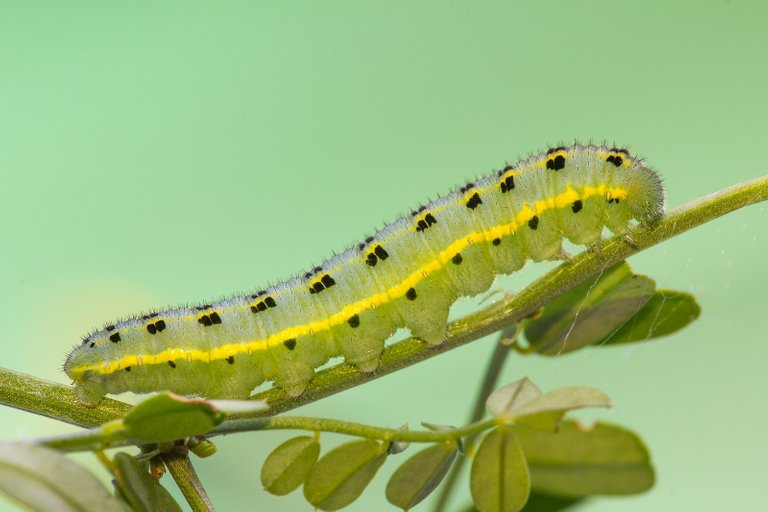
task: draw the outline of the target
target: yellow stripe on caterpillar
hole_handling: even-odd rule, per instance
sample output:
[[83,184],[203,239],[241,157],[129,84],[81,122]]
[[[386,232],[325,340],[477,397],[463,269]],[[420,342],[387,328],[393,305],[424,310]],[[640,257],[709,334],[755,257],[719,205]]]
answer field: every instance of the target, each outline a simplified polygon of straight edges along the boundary
[[216,398],[242,398],[267,379],[293,396],[301,393],[313,377],[315,369],[332,357],[340,356],[363,371],[375,370],[386,339],[402,326],[429,344],[438,344],[444,339],[449,307],[458,297],[475,295],[489,289],[496,274],[516,272],[528,261],[548,259],[561,251],[563,238],[587,246],[597,240],[605,227],[615,233],[625,232],[632,218],[644,224],[656,221],[663,213],[663,190],[657,175],[622,148],[576,145],[551,149],[473,181],[395,221],[312,270],[257,292],[200,306],[169,309],[116,322],[88,335],[69,355],[63,368],[75,381],[79,398],[92,402],[107,393],[156,391],[161,389]]
[[[155,354],[126,355],[116,360],[71,367],[68,372],[75,381],[81,376],[90,372],[106,375],[134,366],[165,364],[179,360],[207,362],[226,359],[232,356],[260,351],[281,345],[288,340],[328,330],[347,321],[350,317],[403,296],[427,276],[445,266],[457,254],[476,241],[490,242],[513,234],[521,227],[527,225],[532,218],[549,210],[570,208],[576,200],[584,201],[596,196],[624,199],[629,195],[626,188],[609,186],[604,183],[595,186],[584,186],[580,192],[569,186],[561,193],[555,196],[537,200],[532,207],[524,204],[514,220],[480,232],[473,232],[455,241],[443,250],[434,258],[409,275],[398,284],[382,292],[347,306],[324,320],[285,329],[265,339],[223,345],[209,350],[170,348]],[[186,316],[183,320],[199,322],[205,317],[203,313],[195,316]],[[250,305],[237,308],[245,311]]]

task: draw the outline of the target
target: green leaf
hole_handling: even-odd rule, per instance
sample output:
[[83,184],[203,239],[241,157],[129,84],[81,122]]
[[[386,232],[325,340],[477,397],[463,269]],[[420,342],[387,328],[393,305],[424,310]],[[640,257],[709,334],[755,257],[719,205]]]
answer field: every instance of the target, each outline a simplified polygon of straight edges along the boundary
[[111,495],[107,489],[89,472],[60,453],[51,449],[35,445],[0,443],[0,491],[31,510],[64,512],[97,510],[111,512],[125,512],[123,504]]
[[201,399],[186,398],[169,392],[163,392],[145,400],[132,408],[122,419],[123,435],[133,440],[144,442],[157,442],[172,441],[206,433],[222,422],[227,413],[243,412],[244,408],[251,407],[247,410],[261,410],[264,406],[261,402],[235,401],[209,401]]
[[122,495],[134,510],[151,512],[156,510],[181,512],[181,508],[166,489],[148,472],[146,465],[135,458],[124,452],[118,452],[113,460],[119,474],[117,479],[119,484],[119,488]]
[[578,497],[566,497],[554,496],[532,492],[522,512],[557,512],[566,510],[577,505],[583,504],[586,498]]
[[517,416],[516,411],[531,401],[542,396],[542,391],[531,381],[526,376],[524,378],[507,385],[500,387],[491,394],[486,401],[486,406],[492,416],[497,417],[513,417]]
[[480,512],[515,512],[521,510],[527,501],[530,490],[530,477],[525,457],[514,430],[503,425],[494,429],[485,436],[476,453],[472,463],[470,477],[470,489],[475,504]]
[[618,344],[635,342],[665,336],[683,328],[699,317],[701,309],[694,296],[685,292],[663,289],[656,291],[653,297],[634,315],[615,332],[603,339],[597,344]]
[[592,428],[586,428],[572,421],[566,421],[561,424],[559,431],[555,433],[521,427],[514,427],[524,451],[531,474],[532,487],[535,491],[553,495],[577,497],[599,494],[617,495],[643,492],[653,486],[654,474],[647,449],[637,435],[620,427],[599,423]]
[[514,418],[516,423],[521,423],[531,427],[554,430],[566,412],[575,409],[589,407],[610,407],[610,401],[607,395],[598,389],[587,387],[565,387],[543,394],[540,389],[526,377],[511,384],[499,388],[490,395],[486,403],[489,412],[496,418]]
[[513,412],[517,418],[515,423],[535,428],[550,430],[555,430],[565,414],[571,410],[589,407],[611,407],[610,398],[598,389],[580,386],[573,386],[556,389],[529,401]]
[[[522,512],[558,512],[570,509],[572,506],[576,506],[584,502],[585,498],[572,498],[551,496],[543,494],[538,494],[532,491],[525,506],[523,507]],[[459,512],[477,512],[477,508],[472,504],[468,504],[461,508]]]
[[261,474],[261,481],[266,491],[275,495],[286,495],[293,491],[305,482],[310,471],[317,461],[320,450],[320,444],[311,436],[300,436],[285,441],[269,454],[262,467]]
[[634,274],[626,263],[622,263],[604,271],[597,281],[589,280],[566,293],[545,306],[542,316],[527,323],[525,330],[525,335],[531,350],[546,355],[556,355],[569,352],[596,343],[609,336],[642,308],[654,296],[655,282],[646,276]]
[[348,505],[358,498],[383,463],[387,456],[387,446],[372,440],[361,440],[345,443],[330,451],[319,460],[312,469],[304,486],[304,496],[313,505],[324,510],[338,510]]
[[450,468],[458,451],[455,443],[439,443],[417,453],[410,458],[397,469],[389,480],[386,489],[386,498],[392,504],[405,510],[410,509],[427,497],[441,482]]

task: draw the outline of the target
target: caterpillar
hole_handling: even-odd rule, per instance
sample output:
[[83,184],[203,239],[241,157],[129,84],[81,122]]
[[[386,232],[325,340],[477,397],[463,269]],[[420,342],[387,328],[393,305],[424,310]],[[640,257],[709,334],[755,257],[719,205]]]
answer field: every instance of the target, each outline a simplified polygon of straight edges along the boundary
[[246,398],[257,385],[269,380],[293,397],[301,394],[312,379],[315,369],[338,355],[365,372],[375,371],[386,340],[401,326],[429,345],[439,345],[445,338],[449,308],[458,297],[480,294],[490,287],[497,274],[508,274],[521,269],[528,259],[536,261],[558,258],[564,238],[582,246],[599,243],[604,226],[617,235],[626,233],[633,219],[644,225],[657,221],[664,212],[664,192],[659,176],[625,149],[575,144],[550,149],[468,183],[416,209],[308,271],[270,287],[208,304],[157,311],[116,322],[88,335],[69,354],[63,368],[75,384],[79,399],[93,404],[106,394],[130,391],[141,393],[167,389],[178,393],[216,398]]

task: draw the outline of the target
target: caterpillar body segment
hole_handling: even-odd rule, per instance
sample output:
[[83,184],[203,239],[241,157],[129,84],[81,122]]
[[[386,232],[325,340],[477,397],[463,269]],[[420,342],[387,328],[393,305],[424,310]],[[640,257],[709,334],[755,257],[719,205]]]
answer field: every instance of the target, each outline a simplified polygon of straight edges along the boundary
[[168,309],[114,323],[89,335],[68,356],[64,369],[74,381],[81,399],[94,403],[107,393],[171,390],[178,393],[216,398],[245,398],[261,383],[270,379],[292,396],[303,392],[317,368],[336,355],[366,371],[375,370],[385,342],[398,328],[405,327],[430,346],[440,344],[445,336],[449,308],[457,298],[486,292],[496,275],[516,272],[529,260],[538,261],[560,257],[564,238],[582,246],[597,243],[604,227],[617,234],[625,234],[632,219],[644,224],[655,222],[663,214],[664,194],[658,175],[623,149],[578,144],[550,149],[467,184],[414,210],[314,268],[271,287],[201,306]]

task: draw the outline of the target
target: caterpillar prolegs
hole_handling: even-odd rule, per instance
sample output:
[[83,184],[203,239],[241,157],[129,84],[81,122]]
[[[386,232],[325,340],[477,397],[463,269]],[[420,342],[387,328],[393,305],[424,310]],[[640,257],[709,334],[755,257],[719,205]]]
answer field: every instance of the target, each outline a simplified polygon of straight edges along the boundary
[[376,369],[386,339],[402,326],[429,345],[440,344],[445,337],[449,307],[458,297],[475,295],[488,290],[497,274],[508,274],[520,269],[528,259],[538,262],[560,254],[564,237],[575,243],[589,245],[598,240],[604,227],[617,234],[625,233],[632,218],[644,224],[656,221],[663,214],[663,188],[657,174],[623,149],[577,144],[567,147],[555,147],[469,183],[422,206],[305,273],[265,289],[204,305],[163,310],[111,324],[87,336],[69,355],[63,368],[76,384],[79,397],[91,403],[110,393],[168,390],[214,398],[245,398],[260,383],[270,379],[292,396],[302,394],[318,367],[337,355],[366,372]]

